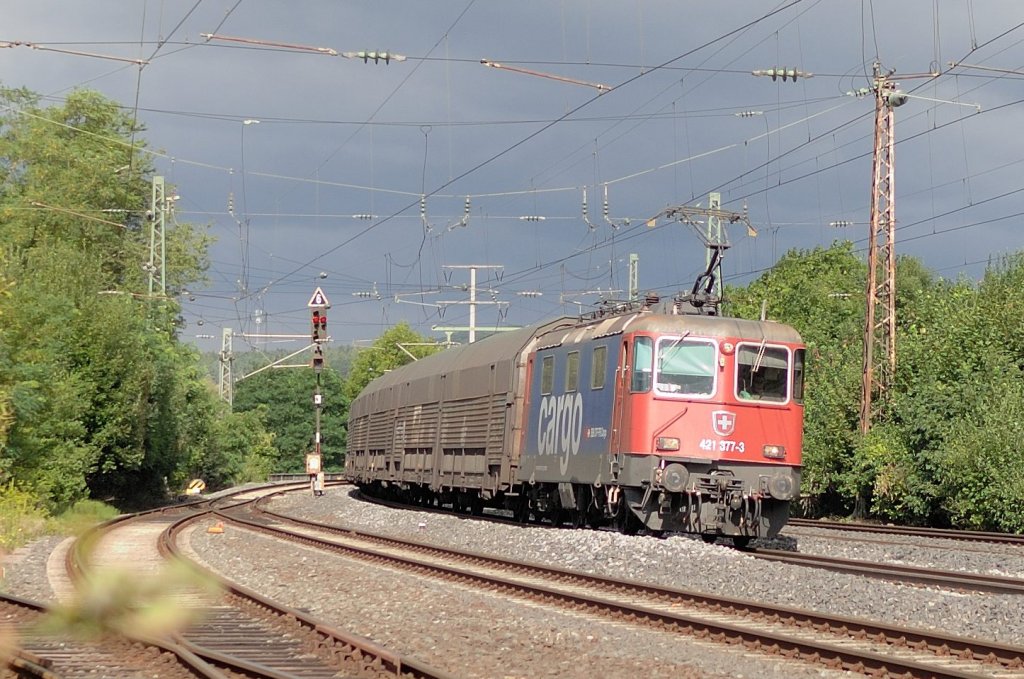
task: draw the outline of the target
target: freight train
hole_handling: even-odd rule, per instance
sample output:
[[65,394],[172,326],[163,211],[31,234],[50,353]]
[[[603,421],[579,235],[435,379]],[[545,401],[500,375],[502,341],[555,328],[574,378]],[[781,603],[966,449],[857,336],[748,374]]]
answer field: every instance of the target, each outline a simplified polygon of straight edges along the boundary
[[610,525],[625,533],[674,531],[699,534],[709,543],[725,535],[742,547],[754,537],[774,537],[785,524],[800,484],[805,349],[796,330],[781,323],[721,317],[691,298],[648,299],[579,317],[567,317],[495,335],[415,361],[376,378],[351,402],[344,476],[368,492],[480,514],[486,505],[511,511],[523,521],[531,517],[576,527]]

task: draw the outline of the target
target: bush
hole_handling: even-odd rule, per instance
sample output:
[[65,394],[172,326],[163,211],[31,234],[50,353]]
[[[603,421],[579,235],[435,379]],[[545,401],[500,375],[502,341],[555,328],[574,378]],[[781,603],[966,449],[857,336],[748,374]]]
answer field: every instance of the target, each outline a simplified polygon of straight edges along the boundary
[[110,520],[118,516],[120,512],[115,508],[95,500],[83,500],[78,502],[67,511],[51,520],[51,532],[57,534],[79,535],[96,524]]
[[84,500],[77,503],[69,510],[56,517],[52,516],[43,508],[40,500],[32,494],[17,488],[12,483],[4,487],[0,487],[0,550],[10,551],[45,535],[78,535],[94,525],[115,518],[119,513],[115,508],[95,500]]
[[0,486],[0,549],[11,550],[47,533],[49,515],[40,505],[38,499],[31,494],[15,488],[13,482],[4,487]]
[[1024,506],[1021,502],[1024,491],[1024,386],[1003,376],[1003,384],[995,384],[980,406],[974,419],[958,421],[953,427],[940,469],[945,500],[944,507],[955,526],[971,529],[1016,532],[1024,531]]

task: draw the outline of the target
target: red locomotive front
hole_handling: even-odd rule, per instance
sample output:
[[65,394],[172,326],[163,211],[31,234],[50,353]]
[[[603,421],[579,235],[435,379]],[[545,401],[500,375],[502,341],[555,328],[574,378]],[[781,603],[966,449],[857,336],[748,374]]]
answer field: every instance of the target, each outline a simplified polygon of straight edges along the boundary
[[731,319],[696,317],[669,319],[653,316],[623,338],[620,395],[615,406],[612,450],[620,467],[617,477],[634,515],[650,528],[741,537],[774,536],[786,521],[789,502],[798,494],[802,436],[804,349],[796,332],[785,325]]

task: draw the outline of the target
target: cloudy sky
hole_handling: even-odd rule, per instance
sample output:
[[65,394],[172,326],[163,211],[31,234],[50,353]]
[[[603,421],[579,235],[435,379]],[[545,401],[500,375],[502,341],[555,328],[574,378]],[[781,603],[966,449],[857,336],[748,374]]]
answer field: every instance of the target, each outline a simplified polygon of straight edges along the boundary
[[[76,87],[92,87],[138,115],[159,172],[178,195],[175,219],[204,225],[215,238],[209,286],[185,302],[186,337],[205,349],[219,347],[222,327],[246,334],[308,332],[306,301],[319,284],[332,302],[330,334],[340,343],[370,340],[401,319],[428,335],[433,327],[467,325],[469,265],[476,265],[479,299],[477,325],[522,325],[627,296],[629,255],[638,254],[640,289],[669,294],[688,288],[703,267],[704,249],[692,226],[660,220],[653,229],[644,222],[670,205],[707,205],[709,192],[720,192],[724,209],[747,212],[759,235],[731,225],[723,275],[738,285],[759,276],[790,248],[810,249],[850,238],[863,254],[868,231],[874,100],[851,94],[870,85],[875,60],[912,96],[895,113],[897,253],[918,257],[939,276],[978,278],[990,261],[1021,248],[1024,98],[1024,4],[1017,0],[797,0],[789,1],[435,0],[427,3],[380,0],[89,0],[4,0],[0,41],[34,43],[0,50],[0,82],[37,91],[55,103]],[[814,75],[783,82],[751,73],[777,66]],[[407,58],[385,64],[343,56],[356,51],[387,52]],[[235,349],[284,345],[239,336]],[[147,61],[145,66],[71,52]]]

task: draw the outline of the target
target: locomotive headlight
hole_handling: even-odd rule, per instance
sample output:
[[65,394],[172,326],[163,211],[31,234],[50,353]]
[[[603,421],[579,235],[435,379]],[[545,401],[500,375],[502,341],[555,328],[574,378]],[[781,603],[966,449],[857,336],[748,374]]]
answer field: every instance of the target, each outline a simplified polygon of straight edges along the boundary
[[785,447],[781,445],[766,444],[763,448],[763,454],[765,458],[781,459],[785,457]]
[[658,437],[656,440],[656,449],[660,451],[676,451],[680,450],[680,442],[679,438],[673,437]]

